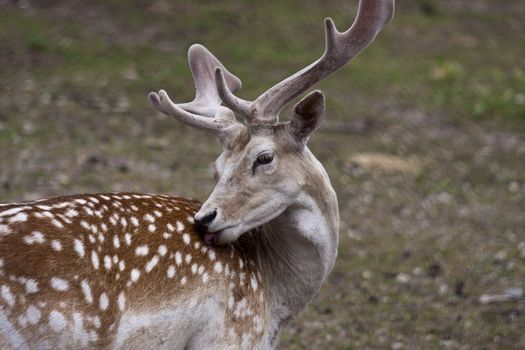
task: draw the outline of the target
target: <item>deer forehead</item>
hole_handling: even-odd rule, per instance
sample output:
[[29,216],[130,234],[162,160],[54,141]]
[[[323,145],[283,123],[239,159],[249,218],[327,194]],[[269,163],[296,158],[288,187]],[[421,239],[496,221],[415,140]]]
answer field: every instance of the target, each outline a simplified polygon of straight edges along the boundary
[[292,140],[285,130],[286,123],[280,123],[274,125],[256,124],[245,127],[241,130],[235,138],[235,147],[225,147],[223,152],[218,158],[216,162],[218,166],[223,166],[226,162],[234,160],[238,162],[241,159],[246,159],[253,160],[259,153],[266,151],[274,151],[278,153],[286,153],[295,148],[291,147]]

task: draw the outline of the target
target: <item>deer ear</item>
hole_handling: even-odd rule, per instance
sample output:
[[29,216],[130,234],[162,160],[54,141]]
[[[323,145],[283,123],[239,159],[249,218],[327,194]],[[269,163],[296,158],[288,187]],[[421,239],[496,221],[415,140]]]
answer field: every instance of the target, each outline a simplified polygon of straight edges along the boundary
[[324,96],[322,92],[317,89],[309,94],[294,106],[293,113],[293,117],[289,125],[290,133],[300,142],[304,144],[306,143],[310,134],[318,128],[324,115]]

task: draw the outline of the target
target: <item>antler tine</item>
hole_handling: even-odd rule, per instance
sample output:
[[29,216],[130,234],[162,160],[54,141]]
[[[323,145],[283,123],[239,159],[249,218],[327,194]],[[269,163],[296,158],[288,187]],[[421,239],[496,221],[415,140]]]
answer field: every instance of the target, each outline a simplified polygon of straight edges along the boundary
[[253,108],[253,102],[244,100],[235,96],[232,92],[228,87],[222,68],[218,67],[215,70],[215,75],[216,87],[219,95],[224,105],[236,112],[244,116],[249,122],[253,117],[254,113]]
[[148,96],[151,103],[157,110],[167,115],[173,116],[180,121],[190,126],[200,129],[210,131],[217,134],[223,126],[217,119],[194,114],[183,109],[176,104],[172,102],[168,95],[164,90],[160,90],[158,94],[154,92],[150,92]]
[[349,62],[370,44],[393,16],[394,10],[394,0],[360,0],[358,13],[351,27],[345,32],[338,32],[331,18],[325,19],[325,35],[326,45],[324,54],[320,59],[288,78],[275,85],[255,100],[258,112],[264,115],[277,115],[286,104],[304,92],[316,83],[344,66]]
[[[220,132],[225,125],[226,120],[234,120],[234,116],[228,108],[221,106],[222,102],[216,87],[214,69],[218,67],[226,72],[223,77],[224,83],[228,90],[237,91],[242,85],[241,80],[228,71],[214,55],[203,46],[199,44],[193,44],[188,51],[188,60],[194,81],[196,93],[194,100],[188,103],[184,103],[176,104],[172,102],[167,94],[164,90],[160,90],[158,94],[154,92],[149,93],[149,98],[154,107],[162,113],[173,116],[180,121],[194,127],[216,133]],[[217,118],[218,114],[227,116],[227,118]]]
[[220,72],[216,73],[217,89],[225,105],[241,113],[250,121],[267,122],[276,122],[280,111],[287,104],[318,82],[347,64],[373,41],[377,35],[391,19],[394,13],[394,0],[360,0],[358,13],[351,27],[345,32],[338,32],[331,18],[325,19],[325,51],[322,57],[313,63],[272,87],[261,95],[254,101],[245,101],[234,96],[232,92],[228,90],[220,78]]

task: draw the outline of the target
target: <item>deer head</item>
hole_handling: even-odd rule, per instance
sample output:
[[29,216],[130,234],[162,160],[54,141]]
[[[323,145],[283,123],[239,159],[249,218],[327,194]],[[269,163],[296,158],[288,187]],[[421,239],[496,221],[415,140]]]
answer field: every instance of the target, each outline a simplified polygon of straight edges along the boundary
[[[338,32],[331,18],[325,19],[325,51],[320,59],[272,87],[252,102],[237,98],[233,93],[241,87],[241,81],[224,67],[214,55],[201,45],[194,45],[189,49],[188,57],[196,89],[195,99],[188,103],[174,104],[163,90],[149,94],[149,99],[156,109],[194,127],[216,134],[224,150],[215,163],[217,183],[214,190],[195,216],[195,221],[206,228],[205,241],[209,244],[227,244],[236,240],[245,232],[271,221],[296,202],[305,188],[315,186],[315,181],[325,173],[322,167],[306,148],[308,138],[319,126],[324,114],[324,97],[321,91],[313,91],[295,105],[290,122],[279,122],[279,115],[284,106],[305,92],[316,83],[342,67],[369,45],[393,16],[394,0],[361,0],[355,21],[346,32]],[[246,124],[236,120],[235,113],[245,118]]]

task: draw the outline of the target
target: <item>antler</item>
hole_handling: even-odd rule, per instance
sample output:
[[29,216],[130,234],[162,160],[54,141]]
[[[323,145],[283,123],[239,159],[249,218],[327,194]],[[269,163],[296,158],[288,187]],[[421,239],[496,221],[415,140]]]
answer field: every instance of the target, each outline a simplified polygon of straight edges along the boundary
[[360,0],[358,12],[353,24],[346,32],[338,32],[331,17],[325,20],[325,51],[321,58],[293,75],[277,84],[258,97],[255,101],[246,101],[235,96],[229,88],[228,79],[221,67],[216,69],[216,81],[219,94],[224,104],[234,111],[243,115],[250,121],[267,122],[272,123],[277,121],[279,113],[286,104],[332,73],[341,68],[349,62],[371,43],[383,28],[393,17],[395,0]]
[[[237,91],[242,85],[241,80],[228,71],[214,55],[203,46],[198,44],[193,44],[188,51],[188,58],[195,85],[196,95],[193,101],[188,103],[175,104],[170,99],[168,95],[164,90],[160,90],[158,94],[150,91],[149,98],[154,107],[162,113],[173,116],[180,121],[197,128],[206,130],[216,133],[220,132],[225,126],[225,121],[235,119],[234,115],[228,108],[221,106],[221,100],[216,87],[214,71],[217,67],[225,72],[223,80],[229,91]],[[219,117],[226,116],[226,119]]]

